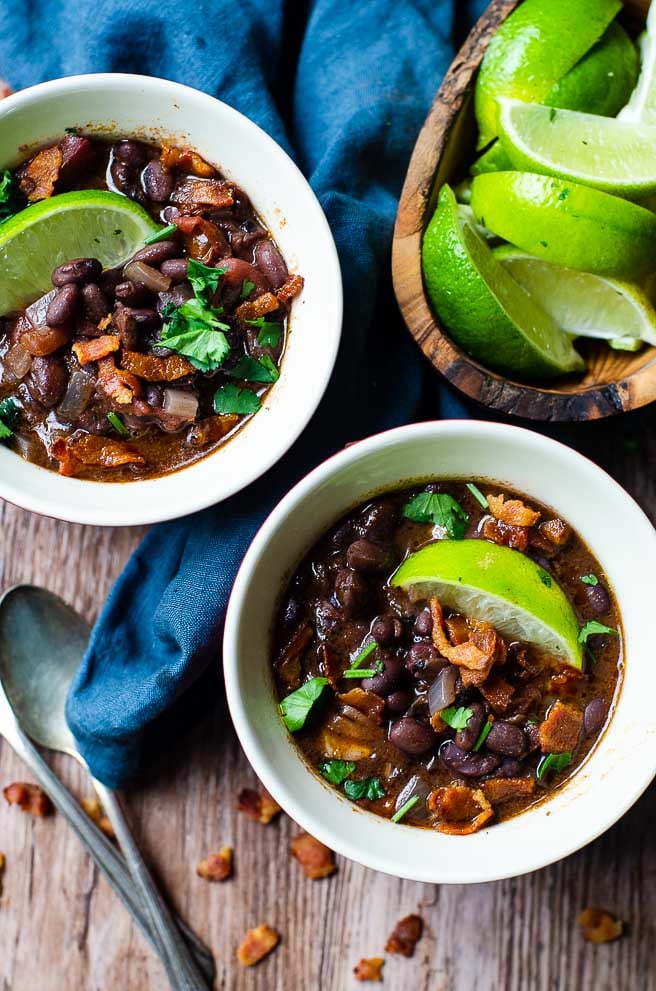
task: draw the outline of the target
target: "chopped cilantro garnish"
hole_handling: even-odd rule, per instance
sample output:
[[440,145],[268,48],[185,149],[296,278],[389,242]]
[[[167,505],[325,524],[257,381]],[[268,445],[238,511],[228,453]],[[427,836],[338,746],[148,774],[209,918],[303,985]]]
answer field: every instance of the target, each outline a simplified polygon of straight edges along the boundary
[[560,754],[551,753],[544,756],[540,761],[537,768],[537,777],[541,780],[549,773],[558,773],[565,769],[572,761],[572,752],[565,752]]
[[552,585],[552,578],[545,570],[538,568],[538,576],[541,582],[545,587],[550,588]]
[[351,668],[343,671],[342,677],[346,679],[365,678],[371,678],[375,676],[377,672],[376,669],[370,668]]
[[0,224],[18,212],[20,208],[16,201],[16,185],[15,180],[11,172],[7,169],[0,170]]
[[371,800],[383,798],[385,794],[378,777],[372,777],[354,781],[352,780],[347,780],[344,785],[344,790],[347,797],[353,801],[365,798]]
[[304,684],[298,689],[287,696],[280,702],[280,711],[286,726],[290,732],[296,732],[302,728],[313,706],[319,699],[328,683],[328,679],[324,677],[314,677]]
[[419,795],[414,795],[405,802],[394,814],[391,818],[391,822],[397,823],[416,805],[419,800]]
[[266,321],[264,317],[260,317],[256,319],[246,321],[249,325],[257,327],[260,329],[257,340],[259,345],[263,347],[270,347],[274,348],[278,346],[281,334],[281,328],[280,324],[272,321]]
[[467,727],[468,720],[473,716],[473,709],[466,707],[448,707],[440,711],[439,715],[446,724],[457,730],[464,729]]
[[208,266],[194,259],[188,259],[187,277],[192,286],[196,298],[206,304],[208,297],[217,290],[221,275],[225,274],[226,269],[219,268]]
[[257,412],[262,407],[258,395],[248,388],[239,388],[235,383],[228,383],[218,389],[214,396],[214,409],[217,414],[239,414],[243,415]]
[[597,586],[599,583],[597,576],[591,573],[581,576],[580,580],[583,584],[591,586]]
[[618,631],[602,624],[595,620],[590,620],[581,629],[579,633],[578,640],[579,643],[586,644],[588,639],[591,635],[602,634],[607,634],[618,635]]
[[175,224],[168,224],[157,232],[145,239],[143,243],[147,245],[153,244],[168,238],[178,230]]
[[464,536],[468,515],[454,498],[447,494],[423,492],[417,495],[404,506],[403,512],[405,517],[419,523],[432,523],[445,529],[451,538],[460,539]]
[[10,397],[0,401],[0,441],[5,440],[12,436],[17,418],[19,409],[18,405],[13,398]]
[[324,778],[334,785],[341,785],[345,780],[356,768],[356,764],[352,762],[348,762],[341,760],[330,760],[319,765],[319,769]]
[[112,426],[120,435],[125,437],[130,436],[129,432],[125,426],[123,421],[118,413],[110,412],[106,415],[108,420]]
[[217,311],[205,306],[201,300],[195,298],[176,308],[169,304],[164,310],[165,323],[162,328],[160,340],[162,345],[183,355],[199,370],[205,372],[218,368],[224,361],[230,350],[224,331],[229,329],[228,325],[220,321],[217,316]]
[[242,284],[241,295],[242,299],[247,299],[251,294],[256,285],[253,282],[247,279],[244,279]]
[[552,124],[556,119],[557,115],[557,111],[556,109],[552,107],[549,112],[549,119]]
[[489,504],[487,499],[478,487],[473,483],[467,483],[466,487],[479,504],[484,509],[489,509]]
[[375,651],[378,645],[375,641],[367,645],[356,657],[352,662],[351,667],[353,669],[359,668],[362,663],[371,653]]
[[78,134],[78,128],[76,127],[67,127],[64,129],[65,133],[70,135],[75,136]]
[[278,370],[270,357],[266,355],[259,359],[253,357],[248,355],[243,355],[230,370],[229,374],[233,377],[241,380],[248,381],[270,383],[277,381],[279,374]]
[[473,751],[478,752],[487,738],[491,730],[492,726],[492,722],[488,720],[482,728],[477,740],[473,747]]

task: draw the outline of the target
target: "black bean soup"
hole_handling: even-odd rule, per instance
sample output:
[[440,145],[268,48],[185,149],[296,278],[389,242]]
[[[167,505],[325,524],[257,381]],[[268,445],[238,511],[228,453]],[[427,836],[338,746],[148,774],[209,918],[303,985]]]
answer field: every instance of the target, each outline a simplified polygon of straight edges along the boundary
[[[340,520],[311,550],[286,588],[278,619],[273,669],[282,715],[306,761],[332,785],[365,808],[384,817],[462,836],[517,814],[542,799],[577,769],[604,730],[618,688],[622,664],[620,616],[598,561],[569,525],[547,508],[491,483],[447,482],[383,494]],[[463,615],[390,584],[394,572],[409,555],[437,539],[489,541],[528,556],[538,564],[544,584],[559,583],[574,609],[587,659],[581,671],[532,644],[511,641],[475,615]]]
[[97,258],[71,259],[52,272],[53,289],[26,309],[0,321],[0,436],[28,460],[66,475],[100,481],[124,481],[170,473],[209,454],[260,408],[263,395],[278,377],[291,303],[304,286],[301,276],[289,274],[281,253],[244,192],[191,149],[164,145],[156,147],[130,138],[111,143],[73,133],[33,156],[12,174],[4,173],[14,210],[62,192],[98,188],[122,194],[138,203],[164,226],[120,269],[103,271]]

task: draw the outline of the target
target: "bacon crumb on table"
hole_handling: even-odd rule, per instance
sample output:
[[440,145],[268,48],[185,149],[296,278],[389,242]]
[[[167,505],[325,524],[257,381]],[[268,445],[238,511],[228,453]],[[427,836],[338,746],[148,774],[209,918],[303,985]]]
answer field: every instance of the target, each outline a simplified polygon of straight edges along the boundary
[[115,839],[115,834],[112,825],[109,819],[105,814],[100,801],[95,797],[86,797],[82,799],[80,804],[87,815],[108,838]]
[[209,881],[224,881],[232,876],[232,864],[233,852],[231,847],[224,847],[217,853],[209,854],[207,858],[198,864],[196,872],[199,876]]
[[10,804],[19,806],[21,810],[37,817],[45,817],[50,815],[55,811],[50,799],[39,786],[21,782],[15,782],[3,789],[3,794],[6,800]]
[[333,851],[308,833],[304,832],[293,838],[290,844],[290,850],[292,855],[300,864],[306,877],[313,879],[320,879],[333,874],[336,870]]
[[356,965],[354,969],[354,975],[356,980],[361,981],[374,981],[381,982],[383,978],[382,975],[382,968],[384,964],[384,958],[380,957],[362,958]]
[[423,921],[421,917],[415,914],[411,914],[398,921],[387,942],[385,948],[386,952],[402,955],[406,957],[412,957],[417,943],[423,934]]
[[582,930],[582,936],[586,941],[594,943],[605,943],[619,938],[623,934],[624,923],[607,911],[596,908],[589,908],[582,911],[577,919]]
[[240,791],[237,804],[237,810],[243,813],[253,820],[265,825],[269,824],[272,820],[282,809],[264,787],[258,792],[248,787]]
[[271,952],[279,944],[280,936],[278,932],[266,923],[248,931],[244,939],[238,948],[237,953],[238,962],[243,966],[252,966],[256,964]]

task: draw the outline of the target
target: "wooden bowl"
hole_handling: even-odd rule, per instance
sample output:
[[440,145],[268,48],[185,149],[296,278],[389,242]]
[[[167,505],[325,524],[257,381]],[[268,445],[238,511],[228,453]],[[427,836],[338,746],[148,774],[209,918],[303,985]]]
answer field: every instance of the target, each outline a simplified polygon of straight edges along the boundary
[[[572,421],[602,418],[638,408],[656,399],[656,348],[644,347],[639,353],[615,352],[605,342],[581,340],[576,344],[586,361],[587,371],[581,375],[552,380],[542,387],[514,381],[479,364],[451,340],[433,313],[424,288],[421,265],[421,239],[434,210],[437,194],[444,182],[457,183],[466,175],[474,154],[476,130],[472,99],[476,74],[492,36],[508,15],[519,5],[520,0],[494,0],[479,20],[447,73],[415,145],[398,210],[393,247],[393,280],[398,303],[411,334],[436,369],[461,392],[492,410],[536,420]],[[643,24],[649,0],[627,0],[623,17],[636,32]]]

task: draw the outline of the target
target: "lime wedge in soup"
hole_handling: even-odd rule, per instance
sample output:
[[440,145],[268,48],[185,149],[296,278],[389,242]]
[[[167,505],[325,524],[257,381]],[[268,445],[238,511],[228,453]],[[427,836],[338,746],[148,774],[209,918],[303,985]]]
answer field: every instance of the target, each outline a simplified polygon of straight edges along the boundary
[[81,257],[96,257],[105,268],[118,267],[127,261],[142,246],[145,239],[158,231],[159,226],[140,205],[120,194],[99,190],[84,190],[61,194],[31,205],[0,225],[0,315],[19,311],[52,288],[51,274],[56,267],[69,260]]
[[582,645],[578,642],[579,625],[570,601],[556,580],[528,556],[507,547],[476,539],[444,540],[429,544],[407,558],[392,577],[391,584],[424,598],[436,597],[441,604],[472,618],[491,623],[498,632],[508,638],[534,644],[562,662],[579,669],[583,666]]

